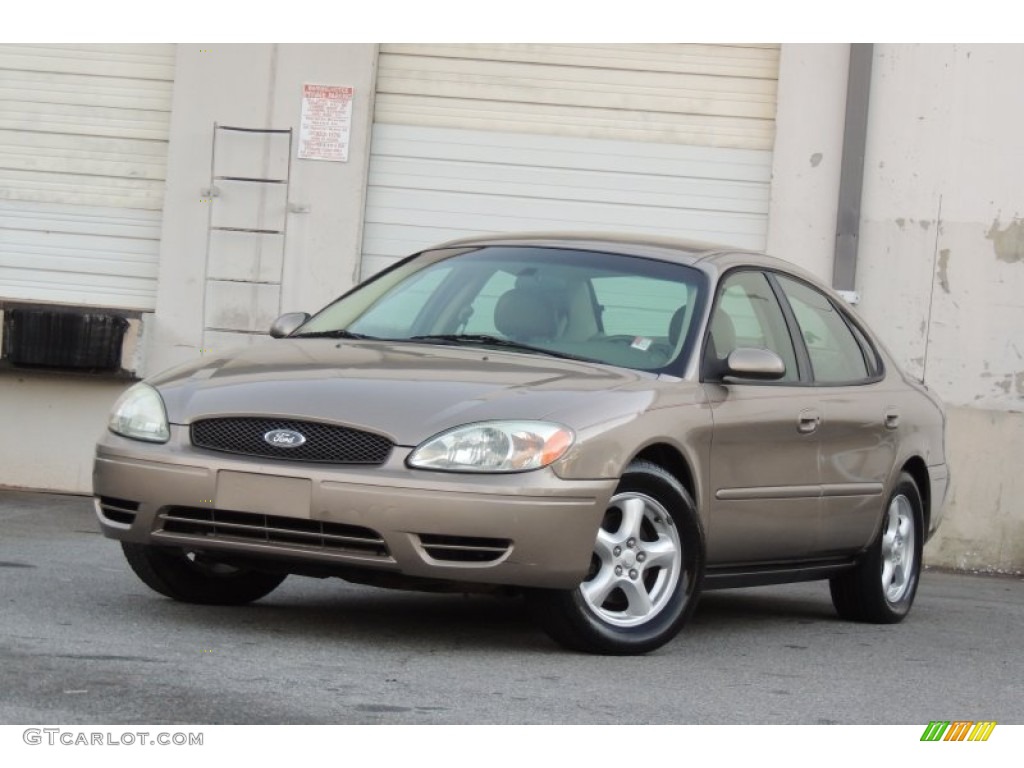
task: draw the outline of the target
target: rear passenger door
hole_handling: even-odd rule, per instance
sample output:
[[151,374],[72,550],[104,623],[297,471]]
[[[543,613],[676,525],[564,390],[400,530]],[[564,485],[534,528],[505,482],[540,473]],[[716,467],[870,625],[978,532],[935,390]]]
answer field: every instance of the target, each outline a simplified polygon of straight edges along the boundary
[[821,414],[819,437],[821,452],[822,514],[816,551],[821,555],[838,554],[861,548],[869,542],[881,515],[883,486],[895,461],[899,411],[887,398],[883,383],[880,358],[853,320],[837,303],[813,286],[783,274],[776,274],[775,278],[791,308],[807,353]]

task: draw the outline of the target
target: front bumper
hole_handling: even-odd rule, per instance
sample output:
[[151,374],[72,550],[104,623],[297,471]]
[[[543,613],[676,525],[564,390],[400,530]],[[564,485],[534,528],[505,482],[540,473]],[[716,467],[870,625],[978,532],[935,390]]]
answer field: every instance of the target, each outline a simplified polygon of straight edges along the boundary
[[301,462],[277,462],[197,450],[188,443],[187,428],[172,426],[171,442],[156,446],[107,434],[97,446],[93,483],[101,532],[110,538],[145,544],[176,546],[227,556],[273,559],[277,567],[330,566],[386,571],[407,576],[459,582],[570,589],[581,581],[589,567],[597,529],[616,484],[615,480],[563,480],[548,469],[518,474],[472,475],[411,470],[404,465],[409,449],[396,446],[385,465],[374,467],[330,466]]

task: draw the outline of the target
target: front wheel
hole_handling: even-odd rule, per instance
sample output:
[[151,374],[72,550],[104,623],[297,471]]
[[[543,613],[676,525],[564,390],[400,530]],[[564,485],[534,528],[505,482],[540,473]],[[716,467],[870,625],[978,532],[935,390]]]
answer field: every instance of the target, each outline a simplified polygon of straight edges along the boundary
[[845,619],[873,623],[898,623],[908,614],[916,594],[921,568],[923,541],[923,506],[918,488],[913,478],[904,471],[888,501],[881,528],[875,541],[853,570],[831,579],[830,586],[833,603],[839,615]]
[[270,593],[286,578],[286,574],[269,573],[234,567],[208,558],[201,554],[178,548],[158,547],[126,542],[122,542],[122,549],[131,568],[144,583],[158,593],[182,602],[213,605],[242,605],[259,599]]
[[543,628],[558,642],[571,649],[611,655],[641,654],[654,650],[674,638],[695,608],[703,575],[704,557],[703,533],[693,500],[679,482],[661,467],[646,461],[636,461],[628,467],[611,499],[596,537],[590,570],[579,586],[570,590],[536,590],[530,594],[531,607]]

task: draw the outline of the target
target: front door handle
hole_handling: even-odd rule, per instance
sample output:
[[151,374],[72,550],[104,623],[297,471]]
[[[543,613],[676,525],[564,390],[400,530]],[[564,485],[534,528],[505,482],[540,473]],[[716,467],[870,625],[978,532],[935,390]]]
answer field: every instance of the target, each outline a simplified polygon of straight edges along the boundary
[[798,419],[798,432],[805,434],[811,434],[817,430],[821,422],[821,415],[815,410],[811,409],[807,409],[800,412]]
[[885,412],[884,423],[886,429],[893,430],[898,428],[900,419],[900,415],[898,411],[894,409],[892,409]]

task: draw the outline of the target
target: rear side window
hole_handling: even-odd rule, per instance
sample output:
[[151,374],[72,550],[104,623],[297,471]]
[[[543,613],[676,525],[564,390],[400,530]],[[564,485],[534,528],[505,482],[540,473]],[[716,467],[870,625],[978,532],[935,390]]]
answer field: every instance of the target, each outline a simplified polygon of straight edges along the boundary
[[778,281],[789,302],[795,316],[809,356],[815,381],[821,383],[851,383],[865,380],[871,377],[863,349],[847,322],[825,295],[805,284],[778,274]]

